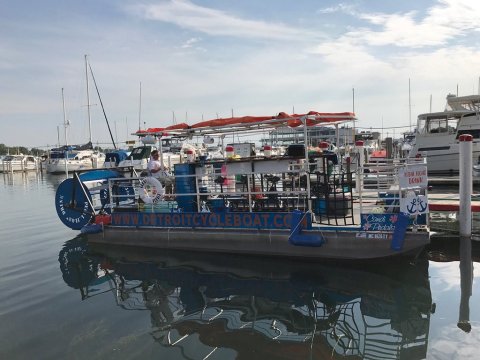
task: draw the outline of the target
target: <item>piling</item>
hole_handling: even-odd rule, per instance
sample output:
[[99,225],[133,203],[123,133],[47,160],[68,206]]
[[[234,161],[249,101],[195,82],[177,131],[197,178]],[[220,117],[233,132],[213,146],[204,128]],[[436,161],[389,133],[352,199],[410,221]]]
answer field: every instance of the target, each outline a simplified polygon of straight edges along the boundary
[[361,185],[363,178],[363,172],[365,161],[364,147],[364,142],[360,140],[359,140],[355,142],[355,145],[359,156],[358,158],[359,163],[357,167],[356,182],[356,189],[357,193],[360,193]]
[[472,212],[471,207],[472,185],[473,178],[472,177],[472,169],[473,165],[472,160],[472,146],[473,136],[469,134],[462,134],[459,138],[459,217],[459,230],[460,236],[469,237],[471,236],[472,226]]

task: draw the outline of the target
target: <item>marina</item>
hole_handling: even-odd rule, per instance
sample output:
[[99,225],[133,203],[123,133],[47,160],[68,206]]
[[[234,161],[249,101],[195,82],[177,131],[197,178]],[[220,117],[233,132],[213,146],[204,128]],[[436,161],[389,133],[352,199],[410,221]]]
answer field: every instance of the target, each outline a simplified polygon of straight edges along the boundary
[[203,1],[195,0],[48,2],[26,0],[2,6],[2,35],[0,137],[0,360],[117,360],[146,359],[191,360],[312,360],[316,359],[437,360],[477,359],[480,342],[480,82],[479,2],[469,0],[408,2],[268,1]]

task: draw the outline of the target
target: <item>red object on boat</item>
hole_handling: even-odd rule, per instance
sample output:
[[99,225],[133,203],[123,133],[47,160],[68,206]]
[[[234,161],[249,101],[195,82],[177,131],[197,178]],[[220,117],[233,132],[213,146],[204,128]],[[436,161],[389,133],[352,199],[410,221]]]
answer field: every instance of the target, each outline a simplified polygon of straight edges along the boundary
[[319,147],[323,150],[328,149],[329,145],[329,143],[325,141],[321,141],[319,144]]
[[387,157],[387,153],[386,150],[376,150],[371,153],[370,158],[385,158]]
[[364,144],[365,143],[361,140],[357,140],[355,143],[355,146],[363,146]]
[[163,129],[166,130],[179,130],[191,128],[190,127],[188,124],[184,123],[180,123],[178,124],[172,125],[165,128]]
[[[459,210],[459,204],[457,203],[450,204],[442,203],[444,204],[434,203],[430,203],[428,208],[432,211],[443,211],[458,212]],[[480,212],[480,205],[471,205],[471,211],[474,212]]]
[[95,224],[100,224],[107,225],[111,224],[111,215],[106,215],[108,214],[102,215],[100,214],[95,216]]

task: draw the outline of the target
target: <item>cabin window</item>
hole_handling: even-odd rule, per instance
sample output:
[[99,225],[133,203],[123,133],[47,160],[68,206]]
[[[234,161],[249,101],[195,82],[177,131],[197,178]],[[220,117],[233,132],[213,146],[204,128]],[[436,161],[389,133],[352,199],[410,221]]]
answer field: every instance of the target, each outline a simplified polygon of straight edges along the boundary
[[447,119],[443,119],[430,119],[428,123],[428,132],[431,133],[447,133],[448,131]]
[[419,119],[418,121],[417,128],[417,132],[420,134],[424,134],[426,130],[426,120],[424,119]]
[[480,129],[471,129],[469,130],[462,130],[458,131],[457,136],[456,138],[458,139],[460,135],[467,134],[468,134],[472,135],[474,139],[480,139]]
[[458,125],[459,118],[452,117],[447,119],[448,127],[448,132],[451,134],[456,133]]
[[144,158],[148,158],[150,154],[151,147],[146,147],[137,148],[133,149],[129,157],[129,159],[137,160],[141,160]]

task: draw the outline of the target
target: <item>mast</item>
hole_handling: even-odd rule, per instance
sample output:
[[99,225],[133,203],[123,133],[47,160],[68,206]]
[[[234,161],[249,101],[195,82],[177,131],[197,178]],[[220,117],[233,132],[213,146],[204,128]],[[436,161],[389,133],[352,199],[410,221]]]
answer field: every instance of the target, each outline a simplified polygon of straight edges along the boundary
[[86,85],[87,105],[87,109],[89,128],[89,142],[92,143],[92,138],[91,121],[90,104],[89,89],[88,70],[87,59],[87,55],[84,55],[85,59],[85,65]]
[[[112,142],[114,149],[117,149],[112,133],[108,120],[103,104],[95,78],[93,71],[90,65],[91,64],[88,64],[90,69],[90,71],[95,87],[102,109],[107,125],[108,129]],[[117,142],[118,144],[118,140],[117,138]]]
[[[354,115],[355,113],[355,90],[356,89],[352,88],[352,111]],[[355,144],[356,138],[356,124],[354,119],[353,121],[353,144]]]
[[410,133],[412,131],[411,114],[411,94],[410,77],[408,80],[409,102],[409,129]]
[[138,130],[141,130],[141,102],[142,94],[141,90],[142,90],[141,86],[141,82],[140,81],[139,94],[139,117],[138,122],[139,120],[139,126]]
[[62,104],[64,121],[65,141],[65,150],[66,148],[65,155],[65,172],[67,178],[68,176],[68,134],[67,130],[69,123],[66,117],[65,103],[64,96],[64,88],[62,88]]
[[67,129],[69,124],[68,120],[66,118],[65,102],[64,97],[64,88],[61,89],[62,95],[62,103],[64,122],[64,130],[65,140],[65,144],[68,148],[68,133]]

